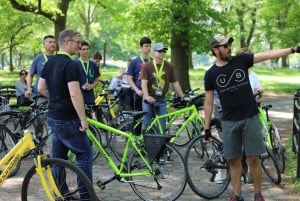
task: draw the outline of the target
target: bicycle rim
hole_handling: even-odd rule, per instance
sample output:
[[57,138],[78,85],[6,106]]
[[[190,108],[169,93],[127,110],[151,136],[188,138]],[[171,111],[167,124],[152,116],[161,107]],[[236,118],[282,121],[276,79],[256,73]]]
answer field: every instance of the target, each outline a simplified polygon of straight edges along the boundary
[[[10,130],[4,126],[0,125],[0,158],[2,159],[15,145],[17,143]],[[21,165],[21,160],[19,160],[15,167],[11,172],[9,176],[10,177],[16,175],[16,174],[19,170]],[[1,175],[2,171],[0,168],[0,173]],[[7,167],[5,164],[4,168]]]
[[261,164],[264,171],[267,177],[275,184],[280,184],[281,180],[281,174],[279,169],[278,166],[277,162],[275,160],[274,156],[268,147],[266,147],[266,152],[260,156]]
[[223,147],[220,141],[213,137],[211,143],[204,142],[204,136],[199,136],[191,141],[187,149],[185,156],[188,179],[188,182],[192,190],[198,195],[206,199],[214,199],[219,197],[227,188],[229,184],[230,180],[230,171],[228,162],[223,156]]
[[280,135],[278,130],[275,124],[272,123],[270,128],[270,132],[272,145],[272,152],[278,165],[279,169],[281,173],[284,173],[285,169],[285,150],[282,144]]
[[[46,159],[42,161],[43,171],[47,181],[47,175],[45,170],[50,167],[58,188],[63,197],[64,198],[60,198],[55,195],[53,190],[49,189],[53,200],[91,200],[96,201],[96,195],[94,191],[92,183],[90,181],[83,171],[82,172],[79,168],[67,161],[59,159]],[[45,200],[49,200],[46,195],[35,169],[35,166],[32,166],[25,176],[22,186],[21,195],[21,201]],[[76,183],[78,178],[81,182],[80,184]],[[49,183],[47,187],[50,187]]]
[[[186,184],[186,171],[184,162],[182,157],[179,152],[174,146],[170,144],[166,144],[166,148],[160,153],[164,153],[160,157],[152,163],[152,167],[156,175],[146,176],[140,176],[128,178],[130,180],[130,184],[133,190],[140,199],[149,201],[152,200],[176,200],[183,192],[185,188]],[[128,171],[131,173],[135,173],[143,171],[147,171],[148,169],[142,160],[136,152],[131,155],[131,156],[128,162]]]
[[[96,138],[100,144],[102,144],[101,133],[99,129],[96,129],[98,128],[92,125],[89,125],[89,127],[91,131]],[[93,159],[94,160],[98,157],[100,153],[98,149],[95,144],[94,144],[91,142],[92,151]]]

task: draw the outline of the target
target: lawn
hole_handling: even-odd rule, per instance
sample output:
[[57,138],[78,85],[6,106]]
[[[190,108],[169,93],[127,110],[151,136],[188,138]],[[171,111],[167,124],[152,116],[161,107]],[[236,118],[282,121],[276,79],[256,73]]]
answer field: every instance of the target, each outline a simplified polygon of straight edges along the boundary
[[[288,69],[274,69],[258,67],[254,67],[252,71],[256,72],[262,85],[265,89],[266,93],[277,93],[281,94],[288,93],[295,93],[296,89],[300,88],[300,70]],[[201,88],[202,92],[204,89],[203,82],[203,78],[205,73],[205,69],[200,68],[198,69],[193,69],[189,71],[190,81],[192,89],[197,88]],[[0,70],[0,86],[14,86],[16,82],[19,78],[19,70],[15,70],[14,72],[10,72],[5,70]],[[105,78],[110,80],[113,76],[117,74],[119,70],[118,68],[106,68],[102,70],[102,73]]]

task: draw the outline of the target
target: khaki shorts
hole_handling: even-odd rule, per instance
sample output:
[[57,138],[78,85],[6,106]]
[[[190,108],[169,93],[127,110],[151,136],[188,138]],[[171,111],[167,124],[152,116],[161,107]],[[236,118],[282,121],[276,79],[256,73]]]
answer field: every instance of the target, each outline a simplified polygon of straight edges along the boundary
[[266,151],[261,130],[261,126],[257,115],[240,121],[222,121],[222,129],[224,148],[224,154],[227,159],[233,159],[242,156],[243,146],[245,150],[246,156],[257,156],[266,152]]

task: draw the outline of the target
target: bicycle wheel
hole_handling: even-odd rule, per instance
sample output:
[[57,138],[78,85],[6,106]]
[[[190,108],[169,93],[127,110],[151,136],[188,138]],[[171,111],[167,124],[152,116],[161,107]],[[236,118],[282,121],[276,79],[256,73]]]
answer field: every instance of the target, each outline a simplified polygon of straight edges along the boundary
[[[154,160],[151,164],[153,169],[154,175],[148,176],[139,176],[127,178],[133,190],[140,199],[145,200],[176,200],[183,192],[185,188],[186,184],[186,170],[184,161],[181,155],[177,149],[171,144],[167,143],[165,147],[162,151],[162,155],[158,158],[160,159],[162,158],[166,159],[162,162],[161,160]],[[143,171],[147,171],[148,169],[140,156],[135,151],[131,156],[128,161],[128,172],[134,174]]]
[[211,142],[204,142],[204,135],[195,138],[191,141],[186,151],[185,155],[185,159],[187,171],[189,185],[194,192],[198,195],[206,199],[214,199],[219,197],[227,188],[229,184],[230,180],[230,173],[229,164],[227,160],[223,157],[223,144],[217,138],[213,137],[211,138]]
[[[127,138],[124,137],[119,135],[114,134],[112,135],[111,144],[111,148],[116,158],[120,161],[122,160],[123,155],[125,147],[127,142]],[[125,122],[124,122],[120,125],[118,129],[125,132],[131,132],[131,130],[133,122],[134,121],[130,120]],[[131,149],[130,147],[129,153],[133,151],[132,147]]]
[[[56,182],[58,189],[63,197],[57,197],[48,182],[47,184],[53,200],[91,200],[96,201],[96,195],[92,184],[84,172],[74,165],[69,162],[65,160],[59,159],[46,159],[42,161],[43,173],[47,181],[47,175],[45,170],[51,167],[52,174]],[[44,200],[49,200],[43,188],[38,175],[36,172],[36,167],[34,164],[29,170],[25,176],[23,182],[21,192],[21,201]],[[76,181],[80,180],[80,184]]]
[[266,145],[266,151],[264,154],[260,155],[261,164],[264,171],[268,178],[275,184],[280,184],[281,180],[281,174],[278,165],[274,156],[272,153],[272,151]]
[[[102,144],[101,133],[101,131],[96,127],[92,125],[89,125],[89,128],[100,144]],[[98,157],[100,153],[98,149],[95,144],[94,145],[91,141],[92,148],[93,160],[94,160]]]
[[272,152],[278,165],[279,169],[281,173],[284,173],[285,169],[285,150],[282,144],[281,137],[277,128],[275,124],[273,123],[271,123],[270,129],[269,131],[271,139],[272,147]]
[[[13,136],[10,130],[4,126],[0,125],[0,158],[2,158],[14,147],[17,142]],[[11,172],[9,176],[10,177],[16,175],[20,168],[21,164],[21,160],[19,160],[15,167]],[[0,168],[0,173],[1,175],[2,171]],[[5,168],[8,166],[6,165],[3,167]]]

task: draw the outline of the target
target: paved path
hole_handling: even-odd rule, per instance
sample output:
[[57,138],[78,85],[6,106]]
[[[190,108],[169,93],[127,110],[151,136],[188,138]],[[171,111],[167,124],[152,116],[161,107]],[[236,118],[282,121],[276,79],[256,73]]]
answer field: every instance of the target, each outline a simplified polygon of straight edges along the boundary
[[[262,102],[267,103],[271,103],[273,107],[270,112],[271,117],[278,127],[283,137],[285,143],[288,139],[288,135],[291,135],[292,131],[293,103],[293,97],[291,96],[281,97],[269,96],[262,99]],[[266,200],[269,201],[296,201],[300,200],[300,195],[295,194],[291,189],[290,178],[284,175],[283,176],[283,182],[279,185],[275,185],[271,183],[265,178],[263,182],[262,190]],[[21,169],[17,175],[7,180],[0,189],[0,201],[20,201],[20,191],[23,178],[24,175],[28,169],[32,164],[32,159],[25,159],[22,163]],[[124,184],[117,181],[114,181],[107,185],[105,190],[102,190],[95,186],[97,194],[101,200],[108,201],[119,201],[123,200],[130,201],[139,200],[132,190],[129,184]],[[105,163],[103,157],[98,157],[94,166],[94,180],[96,181],[100,179],[103,180],[112,176],[112,173]],[[206,200],[194,194],[187,185],[183,195],[178,199],[179,201]],[[242,194],[245,200],[246,201],[253,201],[253,184],[243,184],[242,189]],[[229,196],[232,194],[232,189],[230,185],[229,187],[221,197],[214,200],[219,201],[227,201]]]

